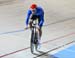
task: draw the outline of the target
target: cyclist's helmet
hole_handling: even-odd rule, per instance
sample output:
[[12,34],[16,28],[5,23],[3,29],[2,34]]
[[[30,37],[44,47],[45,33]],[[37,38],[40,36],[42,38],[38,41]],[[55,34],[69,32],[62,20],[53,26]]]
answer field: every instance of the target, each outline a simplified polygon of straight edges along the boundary
[[36,4],[32,4],[30,7],[32,9],[34,9],[38,6]]

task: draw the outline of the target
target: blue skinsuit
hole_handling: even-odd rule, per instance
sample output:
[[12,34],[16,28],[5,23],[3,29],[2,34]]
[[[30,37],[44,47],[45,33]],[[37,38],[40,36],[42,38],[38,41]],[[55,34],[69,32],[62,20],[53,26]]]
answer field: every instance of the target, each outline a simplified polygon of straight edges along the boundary
[[[36,11],[35,15],[40,16],[38,25],[41,27],[43,26],[44,20],[44,12],[42,8],[41,7],[37,7],[36,10]],[[29,20],[32,13],[31,9],[29,9],[27,14],[26,21],[26,26],[28,26]]]

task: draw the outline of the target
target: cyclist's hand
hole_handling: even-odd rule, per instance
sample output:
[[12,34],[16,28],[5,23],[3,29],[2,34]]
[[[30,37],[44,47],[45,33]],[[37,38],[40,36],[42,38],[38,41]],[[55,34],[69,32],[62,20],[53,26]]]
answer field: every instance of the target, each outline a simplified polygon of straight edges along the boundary
[[25,27],[24,30],[27,30],[28,28],[29,27]]
[[29,27],[27,26],[23,29],[27,30]]

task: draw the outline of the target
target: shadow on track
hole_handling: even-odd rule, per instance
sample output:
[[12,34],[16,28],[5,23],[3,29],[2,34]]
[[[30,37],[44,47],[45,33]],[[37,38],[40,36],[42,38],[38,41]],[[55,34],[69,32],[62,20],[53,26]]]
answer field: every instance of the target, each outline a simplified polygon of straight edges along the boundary
[[40,53],[38,54],[35,53],[33,54],[37,56],[32,58],[39,58],[37,57],[42,58],[59,58],[53,55],[48,54],[48,52],[38,51]]

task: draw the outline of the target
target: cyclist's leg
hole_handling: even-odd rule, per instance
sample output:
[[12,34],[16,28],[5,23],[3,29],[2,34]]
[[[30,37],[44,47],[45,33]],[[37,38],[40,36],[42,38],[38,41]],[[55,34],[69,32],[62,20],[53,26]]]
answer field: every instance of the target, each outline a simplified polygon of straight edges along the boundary
[[42,33],[42,27],[40,27],[39,30],[39,36],[41,39]]
[[[42,26],[39,26],[39,30],[38,28],[39,32],[39,36],[41,40],[42,32]],[[38,25],[40,22],[40,16],[38,16]]]
[[41,27],[38,31],[38,46],[37,50],[41,48],[41,38],[42,32]]
[[29,27],[32,28],[32,21],[29,22]]
[[42,33],[42,27],[40,27],[39,30],[39,34],[38,38],[39,44],[40,44]]

